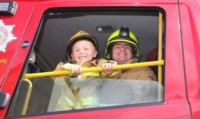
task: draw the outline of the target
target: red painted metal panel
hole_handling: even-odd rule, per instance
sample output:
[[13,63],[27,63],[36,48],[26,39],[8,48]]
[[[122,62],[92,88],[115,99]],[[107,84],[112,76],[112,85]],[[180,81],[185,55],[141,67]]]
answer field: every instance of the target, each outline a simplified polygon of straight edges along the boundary
[[2,21],[3,19],[4,24],[9,26],[14,25],[16,26],[13,29],[12,33],[16,38],[16,39],[7,44],[6,51],[7,52],[0,52],[0,60],[5,62],[0,62],[0,73],[1,71],[0,80],[0,87],[1,85],[6,77],[7,77],[7,73],[10,69],[10,65],[11,66],[13,62],[13,58],[15,57],[15,52],[17,51],[24,33],[26,29],[30,19],[33,11],[34,9],[33,3],[27,2],[17,2],[18,4],[18,8],[15,15],[13,16],[1,16]]
[[184,53],[185,65],[186,77],[188,93],[188,99],[191,107],[192,115],[193,119],[199,119],[200,115],[200,69],[200,52],[199,54],[200,48],[200,21],[199,23],[200,17],[200,13],[199,15],[200,7],[200,1],[198,0],[189,1],[185,0],[180,0],[181,3],[180,8],[180,12],[181,20],[182,34]]
[[110,109],[94,111],[77,112],[73,113],[65,113],[50,115],[44,115],[36,117],[29,117],[29,119],[36,119],[40,118],[53,119],[60,119],[58,118],[67,119],[80,119],[78,118],[85,119],[91,118],[100,119],[123,119],[121,118],[126,119],[149,119],[187,119],[191,118],[188,115],[188,109],[186,105],[184,104],[187,102],[176,100],[178,101],[173,101],[164,105],[145,106],[137,107],[124,108],[114,109]]
[[50,2],[48,1],[53,2],[66,2],[70,3],[68,2],[75,4],[73,3],[77,4],[84,3],[88,5],[89,4],[93,4],[102,3],[107,4],[109,3],[113,4],[114,2],[117,3],[121,4],[124,3],[134,3],[132,2],[137,3],[151,3],[149,4],[156,3],[171,3],[169,4],[173,3],[177,3],[179,1],[177,0],[169,0],[165,1],[159,0],[153,0],[149,1],[145,0],[101,0],[89,1],[88,3],[88,0],[72,0],[74,1],[70,0],[14,0],[17,1],[27,1],[32,2],[32,1],[36,2],[34,1],[43,2]]
[[[5,63],[0,62],[0,73],[1,71],[0,79],[1,91],[10,90],[10,91],[8,91],[9,94],[11,90],[13,90],[16,85],[16,81],[18,80],[19,74],[10,73],[9,76],[10,77],[11,75],[11,78],[9,82],[9,84],[4,86],[4,82],[7,81],[8,72],[11,70],[20,71],[24,60],[19,59],[18,61],[14,61],[12,60],[16,57],[16,53],[18,52],[19,47],[21,47],[21,44],[24,33],[25,32],[31,18],[35,6],[35,2],[22,2],[18,1],[17,4],[18,4],[18,8],[15,15],[13,16],[5,16],[1,17],[5,25],[15,25],[15,27],[13,29],[12,33],[16,38],[16,39],[7,44],[6,51],[7,52],[0,52],[0,60],[3,61],[4,59]],[[25,56],[28,54],[23,54],[22,52],[21,56]],[[7,109],[5,108],[0,110],[3,111]],[[4,114],[2,113],[0,113],[0,117],[3,114],[4,117]],[[20,68],[18,64],[18,63],[21,63]]]

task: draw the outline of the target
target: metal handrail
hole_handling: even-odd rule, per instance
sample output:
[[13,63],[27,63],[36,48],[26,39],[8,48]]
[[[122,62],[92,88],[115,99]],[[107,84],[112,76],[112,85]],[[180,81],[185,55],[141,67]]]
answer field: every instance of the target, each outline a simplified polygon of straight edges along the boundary
[[28,106],[30,99],[30,98],[32,91],[32,82],[28,79],[23,79],[23,82],[24,80],[27,84],[28,82],[28,88],[25,100],[24,105],[22,111],[22,113],[20,114],[25,115],[26,114]]
[[[131,64],[115,65],[113,68],[113,70],[124,69],[139,67],[150,66],[164,65],[164,60],[159,60],[161,61],[153,61],[147,62],[135,63]],[[71,71],[67,70],[63,70],[65,71],[55,71],[49,72],[33,73],[28,73],[24,74],[24,77],[22,78],[26,78],[41,77],[57,76],[62,75],[67,75],[71,74]],[[92,72],[103,71],[103,68],[101,67],[95,67],[93,68],[86,68],[82,69],[81,73],[88,72]]]
[[[158,31],[159,29],[158,34],[158,61],[162,61],[162,24],[163,16],[161,12],[159,12],[159,22],[158,27],[159,25]],[[160,65],[158,65],[158,81],[162,86],[162,66]],[[158,85],[158,100],[161,101],[162,97],[162,93],[160,85]]]

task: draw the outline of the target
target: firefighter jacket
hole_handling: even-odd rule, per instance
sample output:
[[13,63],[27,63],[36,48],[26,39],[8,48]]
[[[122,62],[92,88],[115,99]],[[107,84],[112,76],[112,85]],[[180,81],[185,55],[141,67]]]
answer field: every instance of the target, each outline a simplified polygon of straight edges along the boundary
[[[99,78],[107,78],[111,79],[118,78],[120,74],[119,71],[114,71],[109,73],[103,72],[94,72],[82,73],[81,76],[75,77],[65,76],[61,76],[55,77],[52,79],[56,82],[55,83],[61,86],[61,93],[59,98],[57,102],[57,105],[55,111],[68,110],[79,109],[86,108],[95,107],[99,106],[99,99],[97,95],[96,89],[102,84],[102,80]],[[87,63],[80,64],[82,68],[100,67],[103,63],[111,62],[109,60],[100,59],[98,60],[92,60],[91,62]],[[61,70],[65,70],[65,69],[61,67],[65,64],[62,62],[61,62],[57,65],[56,70],[56,71]]]
[[[135,67],[137,68],[124,69],[123,68],[122,73],[120,77],[118,78],[121,79],[127,79],[142,80],[155,80],[156,82],[157,78],[156,80],[156,76],[151,68],[147,67]],[[136,63],[139,61],[137,60],[139,59],[136,58],[132,59],[126,62],[125,64]]]
[[[101,86],[98,91],[99,96],[100,98],[100,102],[101,106],[113,106],[117,105],[134,104],[150,102],[156,102],[158,98],[158,88],[159,86],[161,90],[163,90],[162,86],[156,81],[156,76],[151,68],[147,67],[138,67],[134,68],[126,69],[121,70],[121,76],[120,74],[117,80],[108,79],[104,80]],[[137,57],[126,62],[125,64],[135,63],[139,62],[138,61]]]

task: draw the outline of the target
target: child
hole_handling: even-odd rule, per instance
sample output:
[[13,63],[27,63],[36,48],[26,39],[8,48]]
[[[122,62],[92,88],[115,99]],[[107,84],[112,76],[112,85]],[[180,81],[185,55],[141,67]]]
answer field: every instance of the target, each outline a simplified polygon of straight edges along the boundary
[[[58,101],[57,105],[56,110],[64,110],[79,109],[99,106],[98,97],[96,91],[96,90],[101,83],[101,81],[99,78],[117,78],[119,75],[118,71],[111,71],[112,68],[115,63],[114,61],[109,61],[102,59],[97,59],[98,52],[98,45],[97,40],[86,32],[84,31],[79,31],[78,33],[71,37],[68,43],[67,48],[67,60],[71,62],[74,62],[74,64],[70,63],[65,64],[62,62],[59,63],[56,68],[56,71],[61,70],[70,70],[72,73],[71,77],[77,77],[75,78],[71,78],[68,76],[60,76],[56,78],[53,79],[64,78],[67,85],[67,89],[63,90],[61,90],[61,95]],[[103,68],[104,72],[97,72],[81,73],[82,68],[98,67],[100,66]],[[94,78],[98,78],[98,79],[94,79]]]

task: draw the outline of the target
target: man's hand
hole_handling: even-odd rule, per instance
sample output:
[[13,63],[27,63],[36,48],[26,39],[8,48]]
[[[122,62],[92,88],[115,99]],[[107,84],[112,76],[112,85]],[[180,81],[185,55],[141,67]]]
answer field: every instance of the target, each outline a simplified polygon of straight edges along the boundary
[[112,70],[115,64],[113,62],[109,62],[107,63],[103,63],[101,66],[106,73],[110,73]]

